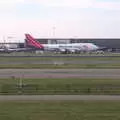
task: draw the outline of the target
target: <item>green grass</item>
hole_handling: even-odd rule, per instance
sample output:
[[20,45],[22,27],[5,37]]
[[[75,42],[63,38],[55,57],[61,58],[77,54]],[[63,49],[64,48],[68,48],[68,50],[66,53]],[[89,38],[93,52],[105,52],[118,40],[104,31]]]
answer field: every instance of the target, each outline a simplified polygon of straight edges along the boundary
[[0,65],[0,69],[120,69],[120,63],[108,64],[89,64],[91,63],[87,64],[56,64],[58,65],[52,64],[33,64],[29,63],[31,64],[25,63],[27,64],[14,64],[16,65],[8,64],[2,64]]
[[93,57],[95,58],[91,57],[86,58],[82,57],[71,57],[73,56],[65,57],[61,56],[57,57],[46,57],[48,56],[44,57],[29,57],[31,56],[25,57],[13,57],[9,56],[11,57],[0,57],[0,60],[3,61],[32,61],[30,60],[34,61],[32,60],[37,61],[42,60],[40,61],[45,60],[54,60],[52,61],[57,60],[67,60],[65,61],[70,60],[104,60],[102,61],[107,60],[120,60],[120,57]]
[[40,120],[119,120],[120,118],[120,103],[118,100],[117,102],[111,101],[89,101],[67,101],[56,101],[42,102],[44,101],[37,102],[33,102],[27,101],[25,102],[15,101],[13,102],[0,102],[0,120]]
[[89,94],[106,95],[120,95],[120,79],[93,79],[71,78],[51,78],[46,78],[44,79],[23,79],[22,82],[23,86],[21,86],[20,81],[19,79],[1,79],[0,82],[0,93],[3,94],[76,94],[80,95],[79,94],[83,95],[84,94]]
[[[101,58],[103,57],[95,58],[81,58],[77,57],[79,58],[69,57],[41,57],[37,58],[31,57],[0,57],[0,69],[30,69],[34,68],[39,69],[39,68],[44,69],[56,69],[54,68],[59,69],[64,69],[71,68],[69,69],[76,68],[81,68],[88,69],[90,68],[95,69],[93,68],[98,69],[96,68],[103,69],[120,69],[120,57],[109,57]],[[43,61],[46,62],[46,64],[44,62],[44,64],[42,63]],[[72,62],[73,63],[68,63],[68,62]],[[48,63],[49,61],[49,64],[47,64]],[[80,60],[80,64],[79,62]]]

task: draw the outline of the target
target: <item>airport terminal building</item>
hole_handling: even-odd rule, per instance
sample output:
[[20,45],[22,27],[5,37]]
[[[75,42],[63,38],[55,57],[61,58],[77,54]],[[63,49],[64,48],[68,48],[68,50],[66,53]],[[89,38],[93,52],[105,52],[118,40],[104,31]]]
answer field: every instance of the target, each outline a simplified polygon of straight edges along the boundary
[[54,44],[58,44],[62,43],[60,44],[64,43],[62,44],[73,43],[93,43],[98,46],[105,47],[107,47],[109,49],[114,49],[112,50],[117,49],[119,49],[120,51],[120,39],[115,39],[107,38],[103,39],[105,38],[101,39],[93,38],[88,39],[87,37],[87,39],[83,38],[84,39],[78,38],[73,39],[75,38],[68,38],[70,39],[64,38],[66,39],[62,38],[63,39],[59,38],[47,38],[45,39],[36,39],[42,44],[49,44],[47,43],[51,44],[49,43]]

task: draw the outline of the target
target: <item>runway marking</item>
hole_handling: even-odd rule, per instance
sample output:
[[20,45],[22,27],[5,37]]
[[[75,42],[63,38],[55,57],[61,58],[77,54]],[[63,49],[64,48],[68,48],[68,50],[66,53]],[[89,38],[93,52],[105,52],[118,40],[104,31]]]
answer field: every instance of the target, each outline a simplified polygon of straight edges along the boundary
[[0,78],[10,78],[11,76],[20,77],[24,76],[24,78],[51,78],[49,77],[54,78],[103,78],[103,79],[105,78],[120,79],[120,69],[0,69]]

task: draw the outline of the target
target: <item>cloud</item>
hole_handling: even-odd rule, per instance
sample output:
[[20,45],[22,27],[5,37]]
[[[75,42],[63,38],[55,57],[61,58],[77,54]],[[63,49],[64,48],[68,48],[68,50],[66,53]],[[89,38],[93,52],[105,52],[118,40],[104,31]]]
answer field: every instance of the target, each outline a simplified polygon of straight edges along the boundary
[[97,0],[0,0],[0,7],[7,7],[5,6],[10,7],[12,5],[14,5],[20,3],[36,3],[46,7],[62,7],[77,8],[94,8],[114,10],[120,10],[120,1],[114,1],[116,0],[111,1],[101,0],[103,1]]
[[[120,1],[102,1],[98,0],[100,1],[96,0],[35,0],[37,1],[33,0],[30,0],[29,2],[38,3],[44,6],[49,7],[64,7],[79,8],[96,8],[107,9],[111,10],[109,9],[116,10],[120,10]],[[27,2],[29,1],[27,0],[25,1]]]
[[[84,37],[119,37],[120,25],[119,26],[120,16],[119,12],[120,8],[120,2],[114,2],[107,0],[107,2],[102,0],[49,0],[6,0],[2,1],[0,0],[0,34],[1,36],[14,33],[15,34],[21,36],[26,32],[30,32],[31,33],[35,36],[42,37],[53,37],[52,34],[52,28],[54,24],[56,27],[56,37],[71,37],[75,36]],[[79,10],[83,8],[85,8],[85,10]],[[76,8],[81,8],[79,9],[74,9]],[[92,10],[88,8],[93,8]]]
[[0,0],[0,5],[13,4],[21,2],[24,2],[24,0]]
[[103,1],[97,0],[0,0],[0,7],[4,8],[4,7],[6,8],[14,5],[20,3],[36,3],[46,7],[62,7],[77,8],[97,8],[101,9],[116,10],[120,10],[120,1],[105,1],[101,0]]
[[96,2],[98,1],[94,2],[94,3],[93,7],[96,8],[106,9],[111,10],[120,10],[120,1],[118,2],[110,1],[112,2]]
[[14,7],[15,4],[20,3],[25,1],[23,0],[0,0],[0,9],[8,9]]
[[51,7],[73,7],[86,8],[90,6],[92,5],[90,4],[92,4],[94,0],[37,0],[35,1],[31,0],[31,2],[35,3],[39,3],[44,6]]
[[16,16],[14,14],[16,9],[15,7],[17,6],[15,5],[18,4],[22,2],[24,2],[24,0],[0,0],[0,20],[3,19],[9,19]]

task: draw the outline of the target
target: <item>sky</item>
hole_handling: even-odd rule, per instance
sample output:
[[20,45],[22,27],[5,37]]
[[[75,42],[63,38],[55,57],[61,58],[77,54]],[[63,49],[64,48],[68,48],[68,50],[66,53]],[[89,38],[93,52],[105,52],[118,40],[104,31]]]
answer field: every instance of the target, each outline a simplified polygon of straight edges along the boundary
[[0,0],[0,41],[24,41],[24,35],[25,33],[29,33],[35,37],[36,38],[90,38],[120,38],[120,0]]

